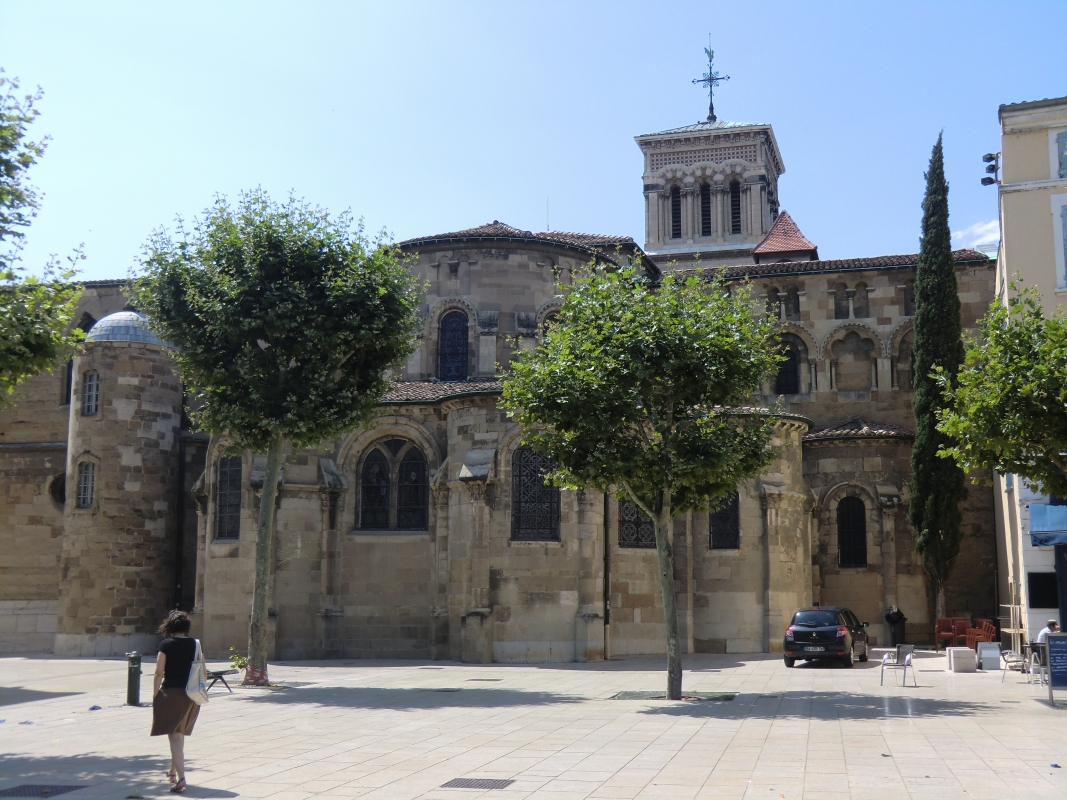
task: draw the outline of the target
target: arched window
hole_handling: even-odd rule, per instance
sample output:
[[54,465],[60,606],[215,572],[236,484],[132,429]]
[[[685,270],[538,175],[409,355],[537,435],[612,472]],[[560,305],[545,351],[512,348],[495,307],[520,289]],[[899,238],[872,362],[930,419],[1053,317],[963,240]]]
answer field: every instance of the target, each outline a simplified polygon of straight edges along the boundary
[[418,448],[410,447],[400,462],[397,480],[397,517],[396,528],[402,530],[426,530],[428,526],[428,477],[426,460]]
[[655,531],[653,522],[637,505],[625,500],[620,500],[618,507],[619,518],[618,523],[618,543],[620,548],[634,548],[655,549],[656,545]]
[[767,299],[766,304],[768,315],[772,318],[777,320],[781,318],[781,314],[782,298],[777,288],[772,286],[767,291]]
[[558,319],[559,314],[555,310],[546,316],[542,323],[542,337],[546,336],[551,325],[555,323]]
[[83,373],[82,379],[81,412],[83,416],[92,416],[98,414],[99,410],[100,390],[99,374],[94,370]]
[[712,196],[710,184],[704,182],[700,187],[701,236],[712,236]]
[[859,497],[848,496],[841,499],[837,508],[839,566],[845,568],[865,568],[867,564],[866,511],[865,505]]
[[215,480],[214,539],[238,539],[240,534],[242,459],[238,456],[229,456],[218,459]]
[[82,462],[78,465],[77,480],[77,489],[76,506],[79,508],[88,508],[92,507],[94,501],[95,483],[95,464],[92,462]]
[[731,229],[731,233],[738,234],[742,233],[741,196],[741,188],[740,183],[736,180],[732,180],[729,185],[730,197]]
[[800,295],[797,286],[788,286],[786,290],[785,309],[785,319],[792,321],[799,321],[801,316],[800,311]]
[[407,440],[395,438],[376,443],[364,458],[360,482],[359,528],[369,530],[426,530],[428,526],[429,493],[427,460],[418,447]]
[[465,381],[468,376],[468,341],[469,327],[467,315],[461,311],[456,310],[448,312],[440,322],[438,378],[442,381]]
[[788,342],[783,346],[783,354],[786,358],[778,363],[778,371],[775,383],[775,393],[782,395],[794,395],[800,393],[800,355],[795,345]]
[[709,549],[718,549],[735,550],[739,549],[740,529],[739,504],[739,494],[735,491],[730,496],[725,503],[709,515]]
[[838,283],[834,289],[834,315],[835,319],[849,319],[849,303],[847,287],[845,283]]
[[512,539],[518,541],[560,541],[560,489],[545,483],[545,475],[556,466],[549,458],[526,447],[520,447],[515,451],[512,462]]
[[853,314],[855,318],[866,318],[870,316],[869,311],[869,304],[868,293],[866,284],[861,282],[856,284],[853,302]]
[[682,234],[682,204],[680,192],[680,188],[676,185],[670,189],[671,217],[671,238],[681,238]]

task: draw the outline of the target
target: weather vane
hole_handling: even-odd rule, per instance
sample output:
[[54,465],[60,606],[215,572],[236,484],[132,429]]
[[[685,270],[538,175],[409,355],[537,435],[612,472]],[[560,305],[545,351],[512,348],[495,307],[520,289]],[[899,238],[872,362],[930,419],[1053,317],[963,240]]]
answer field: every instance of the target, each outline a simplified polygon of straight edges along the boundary
[[730,76],[721,76],[714,71],[713,64],[714,52],[710,47],[710,42],[709,47],[704,49],[708,59],[708,71],[700,78],[692,80],[693,84],[697,84],[707,86],[709,93],[709,113],[707,119],[710,122],[715,122],[717,118],[714,112],[713,94],[716,84],[722,81],[730,80]]

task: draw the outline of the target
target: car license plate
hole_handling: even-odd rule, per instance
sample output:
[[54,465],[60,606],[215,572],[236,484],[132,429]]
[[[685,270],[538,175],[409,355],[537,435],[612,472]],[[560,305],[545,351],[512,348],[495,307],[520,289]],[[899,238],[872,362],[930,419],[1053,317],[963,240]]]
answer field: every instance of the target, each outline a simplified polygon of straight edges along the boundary
[[826,647],[821,646],[807,646],[802,649],[806,652],[824,652]]

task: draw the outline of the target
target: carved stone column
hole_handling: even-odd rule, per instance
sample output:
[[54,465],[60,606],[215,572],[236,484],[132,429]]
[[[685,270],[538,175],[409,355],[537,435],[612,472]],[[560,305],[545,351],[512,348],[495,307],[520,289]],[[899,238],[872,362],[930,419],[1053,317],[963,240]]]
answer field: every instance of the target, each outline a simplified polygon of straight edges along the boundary
[[322,658],[344,658],[344,624],[340,593],[342,561],[342,533],[340,529],[346,481],[331,458],[319,458],[319,477],[321,520],[320,571],[319,647]]

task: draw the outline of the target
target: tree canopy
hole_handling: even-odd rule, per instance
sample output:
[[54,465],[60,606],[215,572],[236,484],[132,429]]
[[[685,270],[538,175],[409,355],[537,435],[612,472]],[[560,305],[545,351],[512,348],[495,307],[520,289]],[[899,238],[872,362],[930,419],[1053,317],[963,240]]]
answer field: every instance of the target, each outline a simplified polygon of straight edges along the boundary
[[937,413],[947,405],[943,385],[932,374],[938,369],[951,386],[963,360],[960,308],[948,216],[948,183],[945,179],[942,140],[940,134],[931,154],[923,203],[922,236],[915,283],[914,356],[915,393],[913,403],[916,420],[916,433],[911,455],[909,515],[916,534],[916,549],[933,584],[937,616],[944,616],[944,588],[959,552],[962,537],[960,504],[967,494],[963,472],[957,465],[938,456],[938,451],[950,445],[949,437],[937,429]]
[[747,286],[666,275],[657,286],[631,266],[618,271],[592,267],[569,287],[560,313],[537,349],[521,353],[504,382],[503,403],[526,429],[525,440],[557,464],[550,478],[561,486],[605,491],[636,503],[654,521],[668,637],[668,696],[678,697],[681,687],[670,536],[671,519],[682,511],[715,507],[744,480],[758,475],[773,458],[771,416],[763,409],[743,409],[779,359],[774,323],[754,309]]
[[41,278],[27,276],[19,263],[26,233],[39,207],[39,195],[28,179],[27,172],[44,153],[48,138],[31,141],[28,128],[39,114],[34,105],[44,96],[41,90],[19,97],[19,80],[6,78],[0,69],[0,406],[7,404],[16,387],[28,378],[51,369],[71,352],[82,336],[82,331],[67,329],[74,315],[81,287],[69,281],[76,275],[72,265],[83,256],[79,248],[70,259],[70,267],[61,268],[55,256],[43,268]]
[[967,469],[987,469],[1020,475],[1048,495],[1067,496],[1067,315],[1061,309],[1047,318],[1043,312],[1040,293],[1033,287],[1023,288],[1015,281],[1006,302],[996,300],[981,322],[979,337],[968,344],[965,365],[954,387],[947,375],[940,378],[950,404],[940,414],[939,429],[950,439],[940,452]]

